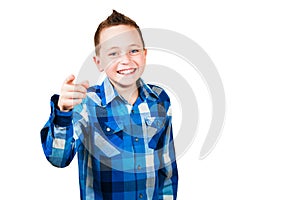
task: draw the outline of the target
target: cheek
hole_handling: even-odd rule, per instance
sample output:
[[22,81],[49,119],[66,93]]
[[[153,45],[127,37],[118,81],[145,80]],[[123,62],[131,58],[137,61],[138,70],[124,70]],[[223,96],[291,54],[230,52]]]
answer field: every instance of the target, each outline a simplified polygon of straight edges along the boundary
[[146,57],[142,57],[138,59],[137,58],[136,63],[138,63],[138,66],[144,66],[146,63]]
[[108,65],[110,66],[106,66],[105,70],[106,74],[115,74],[116,72],[116,67],[117,69],[116,65]]
[[101,65],[102,68],[106,71],[112,71],[113,68],[116,68],[117,63],[114,61],[102,60]]

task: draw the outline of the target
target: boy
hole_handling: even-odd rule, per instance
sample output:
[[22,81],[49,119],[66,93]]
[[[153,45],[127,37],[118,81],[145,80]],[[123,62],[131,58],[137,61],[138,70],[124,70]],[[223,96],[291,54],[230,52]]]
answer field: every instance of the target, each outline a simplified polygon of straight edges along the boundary
[[100,24],[95,34],[95,55],[93,59],[97,67],[101,72],[105,72],[106,76],[102,84],[90,87],[87,81],[80,83],[74,83],[75,76],[70,75],[63,84],[60,96],[54,95],[51,99],[51,114],[49,120],[41,131],[41,141],[46,158],[55,166],[62,167],[68,166],[77,152],[78,159],[80,190],[81,199],[105,200],[162,199],[176,199],[177,195],[178,176],[172,132],[170,100],[164,90],[159,87],[145,84],[141,78],[146,62],[147,50],[144,46],[144,42],[138,25],[131,19],[113,10],[112,14]]

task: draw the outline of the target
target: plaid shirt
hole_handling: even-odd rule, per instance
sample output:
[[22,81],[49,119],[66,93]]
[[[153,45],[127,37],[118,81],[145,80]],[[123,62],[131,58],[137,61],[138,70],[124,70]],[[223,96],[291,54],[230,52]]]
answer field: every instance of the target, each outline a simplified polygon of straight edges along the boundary
[[58,94],[51,97],[51,116],[41,131],[41,139],[44,152],[50,163],[58,167],[64,167],[70,164],[76,153],[78,157],[80,189],[81,199],[88,200],[107,200],[111,199],[116,200],[151,199],[155,200],[162,199],[176,199],[177,194],[178,176],[172,132],[170,101],[165,91],[159,87],[145,84],[140,78],[137,82],[139,95],[134,105],[128,104],[117,92],[111,84],[107,77],[101,85],[90,87],[86,97],[80,105],[75,106],[71,112],[62,112],[57,109]]

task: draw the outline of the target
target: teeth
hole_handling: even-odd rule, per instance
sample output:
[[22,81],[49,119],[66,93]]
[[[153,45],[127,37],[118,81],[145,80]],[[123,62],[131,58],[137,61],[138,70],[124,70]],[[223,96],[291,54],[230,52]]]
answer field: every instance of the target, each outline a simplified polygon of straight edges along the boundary
[[125,75],[132,73],[136,70],[134,69],[125,69],[123,70],[119,70],[118,73]]

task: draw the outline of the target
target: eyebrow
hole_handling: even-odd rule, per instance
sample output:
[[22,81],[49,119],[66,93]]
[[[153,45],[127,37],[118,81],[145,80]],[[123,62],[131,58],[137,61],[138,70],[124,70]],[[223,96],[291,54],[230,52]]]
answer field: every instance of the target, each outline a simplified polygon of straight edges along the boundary
[[128,46],[130,47],[135,46],[139,47],[143,45],[137,44],[132,44]]
[[[106,51],[108,51],[116,49],[120,49],[120,47],[116,46],[112,46],[114,47],[111,47],[105,50]],[[137,44],[131,44],[127,47],[140,47],[143,45]]]

